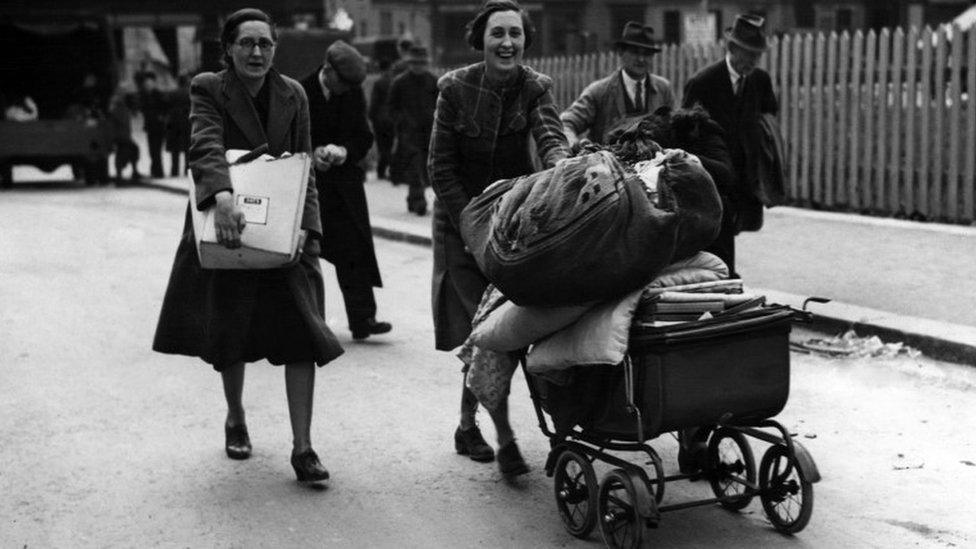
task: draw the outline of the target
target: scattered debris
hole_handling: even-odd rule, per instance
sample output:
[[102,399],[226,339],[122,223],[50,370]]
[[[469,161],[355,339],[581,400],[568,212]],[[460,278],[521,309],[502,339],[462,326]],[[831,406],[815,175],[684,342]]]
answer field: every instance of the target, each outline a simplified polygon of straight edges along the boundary
[[808,439],[813,439],[817,438],[817,434],[813,433],[808,433],[803,436]]
[[918,460],[906,459],[905,455],[901,453],[897,453],[897,462],[892,467],[894,471],[905,470],[920,469],[924,468],[924,462]]
[[968,460],[963,460],[959,462],[961,463],[968,466],[976,466],[976,463],[973,462]]
[[798,351],[815,353],[830,357],[880,357],[889,358],[899,356],[907,356],[914,359],[921,355],[920,351],[901,342],[884,343],[878,336],[860,336],[853,330],[849,330],[843,334],[830,338],[811,338],[804,341],[797,341],[791,342],[791,347]]

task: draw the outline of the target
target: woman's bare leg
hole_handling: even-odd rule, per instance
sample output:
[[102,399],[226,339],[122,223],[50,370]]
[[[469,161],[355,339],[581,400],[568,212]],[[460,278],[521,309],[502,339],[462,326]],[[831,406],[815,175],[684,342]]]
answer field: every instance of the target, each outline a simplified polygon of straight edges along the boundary
[[468,430],[476,426],[475,417],[479,403],[473,392],[467,387],[466,383],[467,373],[465,373],[462,382],[462,391],[460,411],[460,421],[459,425],[462,431]]
[[293,453],[298,454],[312,449],[310,438],[310,429],[312,417],[315,375],[315,365],[311,362],[301,362],[285,365],[286,391],[290,418],[293,435]]
[[501,448],[515,440],[514,433],[509,420],[507,399],[506,397],[495,410],[489,410],[489,414],[493,422],[496,431],[498,447]]
[[242,403],[242,397],[245,369],[245,365],[242,361],[224,369],[221,373],[224,393],[227,404],[227,412],[226,425],[232,427],[245,424],[245,415]]

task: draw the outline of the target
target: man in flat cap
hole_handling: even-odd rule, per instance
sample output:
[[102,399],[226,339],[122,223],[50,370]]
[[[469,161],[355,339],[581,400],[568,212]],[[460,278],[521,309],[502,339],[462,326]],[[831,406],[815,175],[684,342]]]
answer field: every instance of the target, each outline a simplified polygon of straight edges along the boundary
[[738,15],[732,28],[725,31],[727,53],[725,58],[704,68],[690,78],[685,86],[683,101],[685,108],[699,103],[724,130],[724,137],[733,165],[734,172],[732,188],[718,188],[723,200],[724,211],[720,235],[708,250],[725,261],[731,274],[737,278],[735,259],[734,236],[742,230],[758,230],[762,223],[762,204],[755,195],[757,170],[756,166],[763,137],[760,122],[764,114],[776,115],[778,104],[769,74],[757,66],[767,47],[763,18],[755,15]]
[[621,66],[609,76],[594,82],[587,86],[576,101],[560,115],[565,133],[571,146],[585,136],[591,141],[603,144],[609,132],[626,119],[639,117],[652,113],[660,107],[673,107],[674,97],[669,81],[650,72],[650,63],[653,55],[661,51],[660,44],[653,38],[653,28],[631,20],[625,24],[621,38],[614,44]]
[[401,181],[394,179],[394,183],[404,182],[408,184],[407,208],[411,212],[421,216],[426,214],[427,206],[425,188],[430,185],[426,167],[438,93],[437,79],[429,70],[429,56],[426,48],[419,45],[413,45],[404,58],[409,69],[396,77],[391,85],[389,96],[390,109],[396,129],[397,156],[403,164],[396,174]]
[[376,321],[376,304],[373,288],[383,286],[375,254],[364,187],[365,173],[360,164],[374,142],[367,120],[365,95],[361,85],[366,75],[366,63],[358,51],[348,44],[340,40],[330,45],[320,68],[303,80],[302,85],[309,99],[311,141],[323,228],[322,257],[334,265],[343,297],[348,323],[354,339],[361,340],[373,335],[389,332],[393,328],[389,323]]

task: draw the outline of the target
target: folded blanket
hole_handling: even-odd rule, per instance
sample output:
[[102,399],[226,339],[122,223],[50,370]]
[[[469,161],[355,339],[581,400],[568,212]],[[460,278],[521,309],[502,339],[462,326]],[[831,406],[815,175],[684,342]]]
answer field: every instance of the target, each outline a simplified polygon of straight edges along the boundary
[[630,325],[642,291],[638,289],[619,300],[603,303],[586,312],[577,322],[555,333],[533,345],[526,357],[526,369],[531,373],[565,369],[578,365],[610,365],[622,362],[628,350]]
[[[478,311],[479,322],[474,322],[470,340],[476,346],[497,351],[510,351],[523,349],[549,335],[575,322],[596,304],[592,303],[565,307],[542,307],[520,306],[504,299],[500,291],[489,285],[483,305]],[[707,252],[701,252],[670,265],[646,287],[672,290],[674,286],[685,287],[689,284],[712,282],[728,283],[728,269],[720,259]],[[741,290],[741,281],[734,281],[734,288]]]

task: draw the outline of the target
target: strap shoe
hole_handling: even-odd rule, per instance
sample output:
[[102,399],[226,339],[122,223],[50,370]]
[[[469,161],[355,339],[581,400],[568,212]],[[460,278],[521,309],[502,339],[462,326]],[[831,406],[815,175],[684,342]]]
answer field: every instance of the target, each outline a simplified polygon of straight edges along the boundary
[[291,462],[299,482],[310,482],[323,481],[330,478],[329,473],[321,463],[317,455],[313,450],[309,449],[299,454],[292,454],[291,458]]
[[239,460],[249,459],[252,449],[246,425],[243,424],[231,427],[225,424],[225,450],[228,457],[232,459]]

